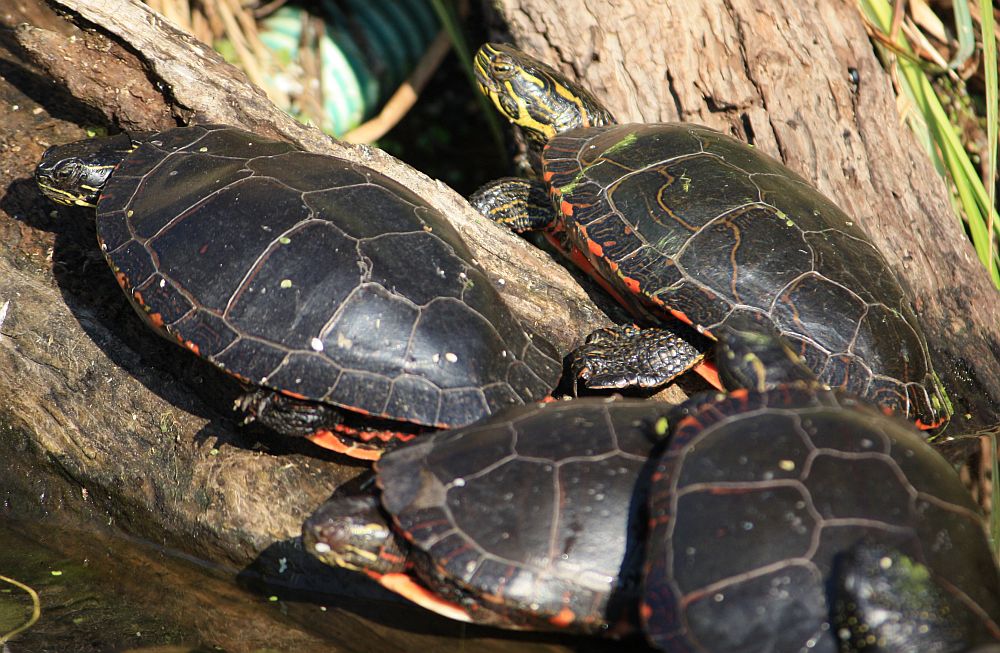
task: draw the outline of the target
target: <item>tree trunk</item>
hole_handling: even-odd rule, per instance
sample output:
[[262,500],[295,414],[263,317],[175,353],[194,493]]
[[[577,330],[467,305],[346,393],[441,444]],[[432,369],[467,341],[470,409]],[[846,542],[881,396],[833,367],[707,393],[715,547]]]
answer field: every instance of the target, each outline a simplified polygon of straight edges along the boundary
[[[845,0],[809,0],[791,3],[778,0],[694,0],[687,2],[628,0],[613,3],[584,0],[567,12],[556,0],[500,0],[493,4],[515,43],[577,78],[607,104],[620,121],[680,121],[702,123],[750,142],[804,176],[858,220],[909,289],[931,346],[934,363],[955,404],[956,413],[949,434],[997,423],[1000,406],[1000,300],[950,205],[946,186],[898,114],[890,79],[877,60],[856,4]],[[860,81],[854,86],[849,73],[856,69]]]

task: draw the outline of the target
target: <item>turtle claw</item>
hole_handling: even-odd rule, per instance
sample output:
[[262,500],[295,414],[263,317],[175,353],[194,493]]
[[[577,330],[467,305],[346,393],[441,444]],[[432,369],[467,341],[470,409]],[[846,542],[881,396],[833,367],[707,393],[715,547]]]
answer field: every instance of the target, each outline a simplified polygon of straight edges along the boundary
[[334,426],[342,421],[341,415],[334,407],[324,404],[297,399],[275,391],[261,388],[247,392],[235,401],[235,409],[243,414],[242,424],[247,424],[255,421],[283,435],[307,437],[320,429]]

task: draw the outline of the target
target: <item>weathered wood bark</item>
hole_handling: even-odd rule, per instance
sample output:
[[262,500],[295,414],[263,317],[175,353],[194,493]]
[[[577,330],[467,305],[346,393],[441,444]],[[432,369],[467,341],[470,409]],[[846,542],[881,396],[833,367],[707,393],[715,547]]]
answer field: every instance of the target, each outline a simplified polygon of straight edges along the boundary
[[[626,0],[613,3],[585,0],[567,12],[554,0],[502,0],[492,3],[517,44],[574,75],[604,100],[621,121],[687,121],[701,123],[750,141],[812,181],[859,221],[912,291],[917,311],[925,325],[938,369],[959,411],[951,432],[997,422],[1000,395],[1000,297],[976,259],[949,204],[946,187],[898,115],[890,80],[876,59],[855,3],[844,0],[813,0],[791,3],[778,0],[696,0],[689,2]],[[848,70],[858,71],[860,83],[854,88]]]

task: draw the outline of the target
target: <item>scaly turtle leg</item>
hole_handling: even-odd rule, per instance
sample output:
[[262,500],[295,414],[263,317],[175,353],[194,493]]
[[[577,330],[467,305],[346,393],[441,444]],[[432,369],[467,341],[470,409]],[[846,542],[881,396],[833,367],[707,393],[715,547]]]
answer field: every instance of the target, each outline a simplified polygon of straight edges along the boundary
[[543,230],[550,228],[556,217],[548,193],[547,186],[542,182],[510,177],[498,179],[484,185],[469,197],[470,204],[487,218],[516,232]]
[[343,421],[342,413],[333,406],[323,403],[298,399],[264,388],[257,388],[249,390],[236,401],[235,408],[244,415],[243,423],[248,423],[254,421],[283,435],[299,437],[306,437],[318,430],[336,426]]
[[387,445],[397,440],[401,441],[414,437],[411,435],[382,430],[352,427],[344,422],[344,413],[332,405],[298,399],[265,388],[251,389],[236,401],[235,408],[244,415],[243,423],[254,421],[285,436],[303,437],[324,448],[356,458],[367,460],[377,460]]
[[594,331],[572,355],[572,366],[574,377],[582,380],[587,387],[596,389],[637,387],[648,388],[660,386],[693,367],[704,358],[708,341],[703,339],[685,338],[670,330],[663,328],[642,328],[632,325],[622,325]]

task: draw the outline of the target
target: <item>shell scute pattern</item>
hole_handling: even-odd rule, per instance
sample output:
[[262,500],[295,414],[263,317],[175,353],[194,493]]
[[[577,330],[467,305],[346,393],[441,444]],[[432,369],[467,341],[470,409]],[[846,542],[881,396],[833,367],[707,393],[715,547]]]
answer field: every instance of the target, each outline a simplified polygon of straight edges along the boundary
[[377,465],[383,505],[396,522],[401,532],[437,566],[439,579],[456,587],[455,595],[484,597],[492,608],[544,623],[567,610],[584,623],[604,620],[628,544],[636,541],[621,535],[636,525],[635,483],[656,444],[649,421],[657,416],[647,402],[584,401],[515,408],[489,423],[465,429],[463,433],[438,433],[384,457]]
[[151,324],[235,375],[267,387],[385,417],[439,426],[460,426],[509,404],[542,398],[558,378],[562,363],[552,347],[529,333],[513,318],[451,224],[413,192],[372,170],[223,126],[171,130],[139,144],[109,180],[98,208],[98,227],[107,257],[127,293],[144,309]]
[[[822,653],[834,653],[839,648],[828,626],[825,579],[829,578],[835,557],[867,535],[890,542],[954,586],[956,596],[978,614],[998,614],[996,571],[984,537],[981,515],[946,461],[924,444],[917,433],[866,404],[825,391],[790,388],[781,393],[744,393],[701,407],[679,423],[669,447],[657,466],[651,501],[651,549],[647,563],[646,615],[653,642],[670,650],[696,650],[711,641],[711,650],[773,652],[806,648]],[[735,613],[749,605],[755,606],[755,619],[737,619]],[[729,632],[720,632],[718,624],[746,625]],[[852,478],[842,478],[848,468]]]
[[570,208],[564,216],[570,240],[625,295],[638,288],[638,304],[677,310],[709,335],[735,317],[769,318],[794,345],[825,382],[847,388],[867,397],[886,396],[901,413],[921,416],[934,414],[943,404],[916,317],[884,258],[845,213],[780,163],[731,138],[705,128],[671,124],[623,125],[572,130],[549,141],[542,160],[557,203]]

